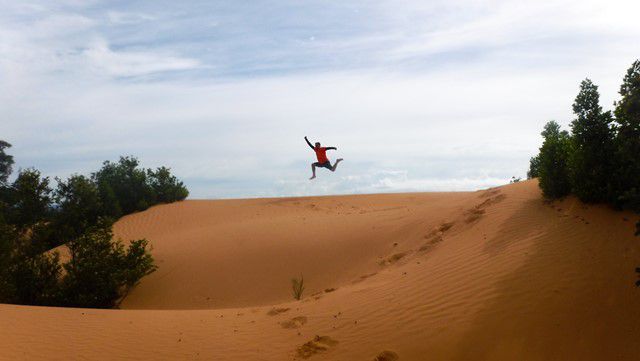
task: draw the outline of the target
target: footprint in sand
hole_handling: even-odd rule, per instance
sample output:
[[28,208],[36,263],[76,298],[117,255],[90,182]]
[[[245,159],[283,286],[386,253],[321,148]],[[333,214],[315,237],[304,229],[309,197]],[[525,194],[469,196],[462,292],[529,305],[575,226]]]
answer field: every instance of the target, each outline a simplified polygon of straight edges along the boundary
[[399,358],[398,354],[392,351],[386,351],[386,350],[382,352],[372,361],[395,361],[399,360]]
[[316,354],[328,351],[332,347],[338,344],[338,341],[334,340],[328,336],[320,336],[316,335],[313,340],[309,341],[297,348],[297,356],[306,359]]
[[373,272],[373,273],[368,274],[360,276],[360,277],[352,282],[354,284],[355,284],[362,281],[366,280],[368,278],[373,276],[377,274],[377,272]]
[[465,223],[471,223],[476,221],[482,217],[483,214],[484,216],[485,210],[476,206],[476,207],[466,211],[466,214]]
[[290,308],[274,308],[267,312],[267,315],[272,316],[273,316],[286,312],[290,310]]
[[296,329],[302,326],[307,323],[307,317],[303,316],[298,316],[289,320],[281,322],[280,324],[283,328],[288,329]]
[[465,212],[465,223],[469,224],[474,222],[481,218],[485,213],[485,208],[493,204],[498,203],[505,199],[506,195],[501,194],[495,197],[487,199],[481,203],[466,211]]
[[423,237],[426,239],[432,238],[436,236],[441,236],[455,225],[455,222],[445,222],[436,227],[435,227],[427,234]]
[[400,252],[402,253],[397,253],[384,259],[380,261],[379,260],[379,265],[382,266],[390,265],[395,263],[406,256],[408,252]]
[[455,223],[453,222],[445,222],[438,227],[438,231],[443,233],[447,231],[451,228],[452,228]]
[[465,213],[466,217],[465,222],[470,223],[474,222],[481,218],[485,212],[485,208],[492,205],[500,202],[506,199],[506,195],[496,192],[488,195],[489,198],[485,200],[481,203],[466,211]]
[[481,199],[482,198],[485,198],[490,197],[501,193],[500,189],[490,188],[480,194]]
[[435,235],[426,243],[421,246],[418,250],[420,252],[424,252],[428,251],[432,249],[439,243],[443,241],[443,237],[439,235]]

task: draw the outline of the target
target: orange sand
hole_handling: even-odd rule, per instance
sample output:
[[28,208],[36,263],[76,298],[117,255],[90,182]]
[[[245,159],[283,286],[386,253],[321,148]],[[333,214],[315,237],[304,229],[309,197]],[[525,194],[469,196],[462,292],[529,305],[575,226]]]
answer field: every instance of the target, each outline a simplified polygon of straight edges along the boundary
[[[640,265],[640,239],[634,236],[634,215],[613,211],[604,206],[586,206],[572,198],[550,204],[544,204],[535,180],[478,192],[394,194],[272,199],[189,201],[157,207],[119,220],[115,234],[126,239],[144,237],[150,240],[160,270],[143,280],[122,304],[123,310],[96,310],[0,305],[0,360],[136,359],[205,360],[381,360],[640,360],[640,289],[636,289],[634,268]],[[304,274],[306,288],[302,302],[292,300],[290,279]]]

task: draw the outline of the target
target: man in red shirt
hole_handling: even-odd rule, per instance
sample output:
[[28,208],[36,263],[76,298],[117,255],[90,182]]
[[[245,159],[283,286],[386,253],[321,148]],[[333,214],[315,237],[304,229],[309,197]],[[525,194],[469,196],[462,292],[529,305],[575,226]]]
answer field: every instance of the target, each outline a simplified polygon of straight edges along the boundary
[[323,167],[328,169],[333,172],[336,170],[338,163],[342,161],[342,158],[337,159],[334,165],[331,164],[326,155],[326,150],[337,150],[337,147],[321,147],[321,144],[318,142],[315,143],[315,148],[310,142],[305,135],[305,140],[309,146],[313,149],[316,155],[318,162],[312,163],[311,167],[313,175],[310,180],[314,179],[316,176],[316,167]]

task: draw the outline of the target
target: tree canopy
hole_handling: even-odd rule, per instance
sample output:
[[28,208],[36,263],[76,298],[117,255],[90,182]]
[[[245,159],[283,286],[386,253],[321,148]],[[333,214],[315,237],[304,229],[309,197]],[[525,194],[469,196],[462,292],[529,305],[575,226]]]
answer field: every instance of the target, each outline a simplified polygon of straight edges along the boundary
[[[114,221],[125,214],[144,210],[158,203],[167,203],[185,199],[189,195],[186,187],[165,166],[155,170],[139,168],[139,160],[133,157],[120,157],[118,162],[104,162],[102,168],[90,176],[75,174],[65,179],[55,178],[56,186],[36,169],[30,168],[20,171],[13,182],[9,183],[14,158],[4,152],[11,144],[0,140],[0,302],[33,305],[45,305],[104,308],[117,306],[124,297],[142,278],[157,270],[146,239],[124,242],[114,239],[111,229]],[[52,249],[62,245],[68,248],[71,258],[62,264],[58,252]]]
[[571,123],[571,133],[560,130],[560,126],[554,122],[547,123],[542,133],[543,144],[538,155],[531,159],[528,177],[538,177],[540,186],[547,198],[559,198],[571,193],[576,195],[581,201],[593,203],[609,203],[618,208],[640,211],[640,130],[640,60],[636,60],[627,71],[620,89],[621,99],[614,104],[615,108],[614,112],[604,111],[599,103],[598,87],[589,79],[583,80],[573,105],[575,118]]

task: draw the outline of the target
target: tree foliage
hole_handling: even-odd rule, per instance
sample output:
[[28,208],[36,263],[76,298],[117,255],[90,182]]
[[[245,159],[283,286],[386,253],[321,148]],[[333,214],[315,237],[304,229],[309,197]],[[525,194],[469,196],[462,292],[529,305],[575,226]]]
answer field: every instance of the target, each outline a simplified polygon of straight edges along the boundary
[[529,169],[527,173],[527,179],[531,179],[539,177],[540,173],[540,159],[539,154],[538,156],[532,157],[530,159],[530,164]]
[[580,90],[572,107],[576,117],[571,124],[572,135],[571,170],[571,184],[573,193],[585,202],[606,202],[610,197],[610,176],[613,169],[613,133],[611,126],[613,119],[610,112],[603,112],[599,102],[598,87],[586,78],[581,84]]
[[49,215],[51,210],[50,206],[52,201],[52,190],[49,185],[50,182],[48,177],[41,177],[41,173],[35,169],[27,169],[21,171],[8,192],[8,204],[10,209],[7,215],[8,221],[20,229],[24,230],[46,219]]
[[544,195],[549,198],[559,198],[567,195],[571,190],[569,177],[568,162],[570,151],[570,139],[569,134],[565,131],[561,131],[558,123],[554,121],[550,121],[545,125],[544,130],[541,134],[544,140],[538,156],[539,160],[539,175],[540,179],[539,183]]
[[[571,124],[572,134],[560,132],[557,124],[547,124],[543,133],[544,142],[537,157],[531,158],[528,176],[539,177],[540,186],[547,197],[556,198],[572,193],[584,202],[608,202],[616,207],[640,211],[640,60],[636,60],[627,71],[620,89],[621,99],[615,103],[615,112],[603,111],[599,103],[598,87],[587,78],[582,82],[573,106],[576,117]],[[568,172],[570,182],[567,184],[565,176]]]
[[64,265],[65,275],[61,282],[61,291],[65,305],[77,307],[108,308],[115,306],[118,300],[143,277],[155,271],[156,267],[151,256],[148,252],[148,242],[144,239],[132,241],[126,249],[121,241],[113,241],[113,236],[110,227],[97,227],[75,239],[67,244],[71,254],[71,260]]
[[[165,166],[154,170],[140,168],[138,160],[133,157],[121,157],[118,162],[104,162],[102,168],[91,176],[73,175],[65,180],[57,179],[57,187],[53,190],[48,179],[35,169],[21,170],[13,183],[8,183],[14,159],[3,151],[11,145],[0,140],[0,303],[104,308],[116,306],[141,279],[157,270],[146,239],[125,242],[113,239],[112,228],[113,221],[123,215],[145,209],[160,202],[171,202],[184,199],[189,195],[186,187]],[[58,252],[51,248],[64,244],[70,252],[69,260],[62,264]]]
[[117,163],[108,161],[104,162],[102,168],[91,176],[97,185],[102,201],[103,214],[115,218],[131,213],[144,210],[158,203],[168,203],[183,200],[188,196],[188,191],[182,182],[172,175],[169,168],[161,167],[155,171],[139,168],[139,161],[133,157],[121,157]]
[[54,220],[56,227],[58,238],[62,240],[70,240],[86,232],[89,228],[98,223],[99,219],[106,217],[103,213],[102,201],[96,184],[86,177],[81,175],[73,175],[66,180],[57,179],[58,184],[55,194],[55,200],[58,205],[58,209]]
[[617,124],[617,135],[615,141],[616,151],[615,155],[614,192],[613,203],[620,207],[629,208],[640,212],[640,60],[636,60],[628,70],[619,91],[621,98],[616,104],[615,113],[615,120]]
[[[93,174],[93,178],[97,185],[102,197],[109,200],[115,204],[111,204],[104,210],[114,212],[106,215],[117,218],[123,215],[146,209],[155,203],[153,191],[147,180],[147,174],[144,169],[138,168],[139,162],[135,157],[120,157],[118,163],[105,161],[101,169]],[[114,213],[117,211],[121,213]]]
[[185,199],[188,195],[188,192],[183,183],[170,173],[170,169],[164,166],[157,168],[154,172],[150,169],[146,171],[150,186],[155,194],[155,201],[159,203],[169,203]]
[[0,185],[5,185],[8,179],[8,176],[12,173],[13,157],[10,155],[6,154],[5,149],[12,147],[7,141],[0,140]]

